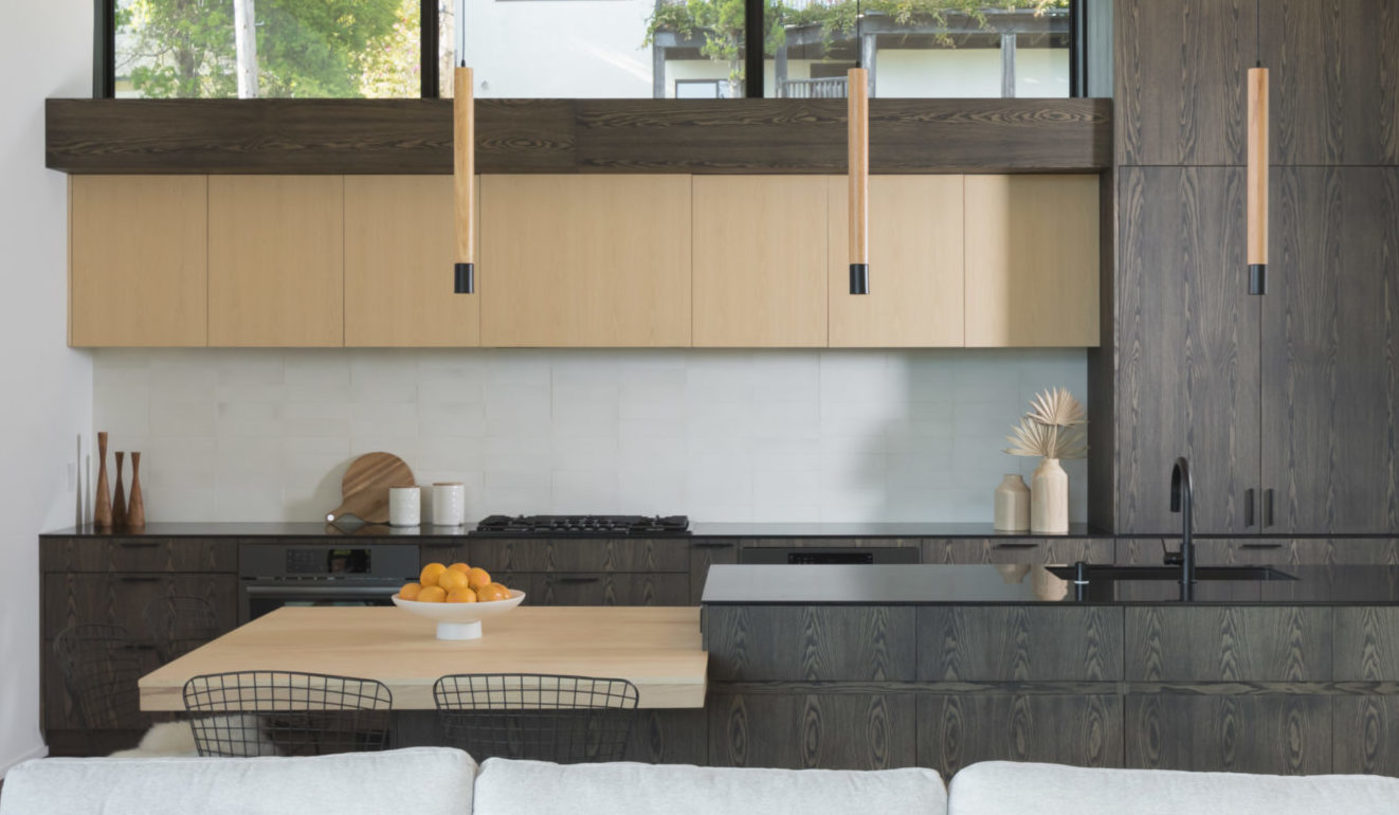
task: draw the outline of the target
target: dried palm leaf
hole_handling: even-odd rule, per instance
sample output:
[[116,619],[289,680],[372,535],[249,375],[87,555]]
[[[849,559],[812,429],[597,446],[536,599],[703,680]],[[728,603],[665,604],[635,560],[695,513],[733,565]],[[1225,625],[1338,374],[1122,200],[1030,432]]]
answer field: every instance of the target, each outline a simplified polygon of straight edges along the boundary
[[1086,424],[1086,417],[1083,405],[1064,388],[1053,388],[1036,395],[1031,401],[1031,409],[1027,416],[1042,424],[1060,427]]
[[1016,425],[1007,440],[1011,445],[1004,451],[1011,455],[1066,459],[1076,459],[1086,457],[1086,432],[1082,426],[1062,427],[1045,424],[1028,415]]

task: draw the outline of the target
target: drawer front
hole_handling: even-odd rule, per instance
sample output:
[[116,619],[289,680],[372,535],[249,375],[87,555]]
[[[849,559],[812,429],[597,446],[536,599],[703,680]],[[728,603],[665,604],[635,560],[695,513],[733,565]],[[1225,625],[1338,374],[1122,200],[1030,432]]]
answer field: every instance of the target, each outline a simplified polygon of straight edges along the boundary
[[1140,682],[1322,682],[1333,678],[1333,608],[1318,606],[1269,606],[1247,607],[1179,605],[1125,608],[1125,680]]
[[759,606],[717,605],[704,607],[704,647],[709,653],[709,677],[714,682],[779,680],[876,682],[881,681],[912,681],[916,675],[916,618],[913,606]]
[[436,562],[448,565],[455,562],[467,562],[471,565],[477,565],[470,562],[468,548],[465,542],[451,544],[419,544],[420,562],[420,567]]
[[1113,563],[1114,544],[1112,539],[1098,538],[1033,539],[1027,538],[992,538],[988,539],[932,539],[923,541],[923,563],[958,564],[994,564],[1017,563],[1042,564],[1070,564],[1082,561],[1090,563]]
[[[1399,540],[1386,538],[1320,538],[1290,539],[1256,537],[1227,539],[1195,539],[1197,564],[1204,565],[1258,564],[1283,566],[1368,565],[1399,566]],[[1119,538],[1117,549],[1117,563],[1137,565],[1159,565],[1165,551],[1179,552],[1179,537],[1169,538]]]
[[739,558],[739,540],[731,538],[725,539],[698,539],[693,541],[690,550],[690,604],[699,605],[710,566],[716,564],[736,564]]
[[620,572],[624,573],[689,572],[690,539],[561,539],[475,539],[469,543],[470,563],[487,569],[514,572]]
[[[55,655],[53,639],[45,639],[42,644],[41,665],[41,686],[42,724],[46,730],[83,730],[86,726],[69,692]],[[141,667],[141,675],[156,670],[161,664],[156,647],[149,643],[135,643],[132,647],[138,651],[138,661]],[[150,715],[142,715],[135,711],[127,711],[127,715],[117,722],[113,729],[129,730],[144,729],[150,725]]]
[[981,681],[1028,682],[1114,681],[1122,679],[1123,639],[1123,610],[1111,607],[925,606],[917,610],[918,681],[930,682],[964,682]]
[[41,544],[41,572],[167,572],[237,573],[237,544],[233,539],[211,538],[200,539],[176,538],[113,537],[109,538],[45,538]]
[[162,597],[193,596],[206,598],[213,607],[220,629],[227,631],[236,626],[238,581],[235,575],[153,574],[72,574],[44,574],[42,600],[45,638],[52,638],[68,626],[79,623],[106,623],[124,626],[133,640],[146,641],[153,639],[147,628],[145,611],[149,604]]
[[563,606],[680,606],[689,604],[689,574],[548,573],[533,576],[532,582],[536,591],[536,605]]

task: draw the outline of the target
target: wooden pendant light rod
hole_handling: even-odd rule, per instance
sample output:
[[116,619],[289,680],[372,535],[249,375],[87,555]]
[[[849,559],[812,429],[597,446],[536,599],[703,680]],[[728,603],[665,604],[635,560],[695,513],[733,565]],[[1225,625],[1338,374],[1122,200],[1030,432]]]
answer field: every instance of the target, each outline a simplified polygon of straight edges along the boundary
[[476,214],[474,84],[472,68],[459,66],[454,69],[454,205],[456,232],[455,249],[455,292],[468,294],[474,293],[475,285]]
[[868,262],[869,206],[868,202],[869,180],[869,111],[867,70],[859,67],[848,70],[847,78],[848,118],[849,230],[850,274],[850,294],[862,294],[869,293]]
[[1268,261],[1268,243],[1269,221],[1268,205],[1269,143],[1269,69],[1259,67],[1248,70],[1248,81],[1246,210],[1247,232],[1247,262],[1249,266],[1250,294],[1264,294],[1266,289],[1266,265]]

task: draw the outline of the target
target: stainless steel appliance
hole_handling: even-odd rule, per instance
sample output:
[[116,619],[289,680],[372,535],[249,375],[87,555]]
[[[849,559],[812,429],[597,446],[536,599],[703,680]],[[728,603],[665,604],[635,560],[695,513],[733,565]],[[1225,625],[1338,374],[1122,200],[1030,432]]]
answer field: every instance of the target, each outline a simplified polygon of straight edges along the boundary
[[406,582],[416,579],[420,571],[418,546],[411,544],[364,545],[342,544],[275,544],[245,543],[239,549],[240,594],[239,624],[286,605],[341,606],[391,605],[391,597]]
[[801,547],[747,547],[740,550],[740,562],[747,564],[814,565],[885,564],[916,564],[920,562],[919,548],[910,546],[858,547],[818,546]]
[[688,516],[591,515],[540,515],[520,516],[492,515],[484,519],[468,534],[481,536],[613,537],[661,537],[690,534]]

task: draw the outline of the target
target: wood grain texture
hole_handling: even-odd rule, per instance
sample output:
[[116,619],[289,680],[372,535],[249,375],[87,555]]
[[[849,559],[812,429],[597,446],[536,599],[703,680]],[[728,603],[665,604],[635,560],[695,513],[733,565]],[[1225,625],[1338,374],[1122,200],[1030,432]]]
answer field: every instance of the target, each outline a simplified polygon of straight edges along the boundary
[[535,576],[533,599],[546,606],[689,606],[690,586],[688,574],[661,573],[657,574],[630,574],[604,573],[596,574],[561,573]]
[[937,695],[917,697],[918,765],[932,767],[948,778],[970,764],[983,761],[1030,761],[1094,767],[1121,767],[1123,752],[1122,697],[1106,695],[1070,696],[994,695],[975,696],[961,695]]
[[1245,142],[1245,70],[1254,63],[1256,33],[1254,4],[1240,0],[1158,0],[1153,2],[1117,1],[1113,14],[1116,139],[1115,157],[1118,165],[1243,165]]
[[708,761],[708,712],[702,709],[691,710],[675,709],[652,709],[636,711],[633,728],[622,760],[649,763],[706,765]]
[[963,175],[930,175],[926,176],[879,176],[869,179],[869,248],[871,287],[868,295],[852,296],[849,292],[849,235],[840,225],[848,223],[848,185],[844,179],[831,178],[827,190],[829,234],[828,257],[829,346],[834,347],[959,347],[964,344]]
[[966,177],[966,282],[965,291],[967,347],[1091,347],[1099,344],[1099,184],[1094,176],[1032,175],[978,175]]
[[1264,773],[1288,775],[1328,773],[1332,769],[1332,743],[1331,700],[1324,697],[1282,696],[1221,697],[1166,695],[1129,695],[1125,697],[1125,767],[1137,768]]
[[567,346],[656,347],[689,346],[691,339],[691,183],[686,176],[492,176],[482,179],[482,261],[478,276],[482,315],[482,344],[493,346]]
[[1127,607],[1125,629],[1126,634],[1125,677],[1128,681],[1182,681],[1205,682],[1262,681],[1308,682],[1329,680],[1333,672],[1331,633],[1333,609],[1319,606],[1266,607],[1230,606],[1156,607]]
[[716,564],[732,564],[738,562],[739,550],[739,541],[731,539],[693,539],[690,548],[690,602],[698,606],[702,598],[705,583],[710,566]]
[[1399,169],[1353,168],[1281,168],[1276,171],[1276,230],[1272,280],[1263,311],[1262,434],[1271,441],[1262,447],[1262,487],[1275,490],[1273,525],[1263,531],[1282,533],[1379,533],[1399,531],[1399,441],[1392,429],[1399,425],[1399,214]]
[[344,342],[343,178],[336,176],[216,176],[209,179],[209,345],[214,346],[342,346]]
[[[50,99],[46,107],[46,167],[77,173],[448,174],[452,172],[452,100],[118,100]],[[476,108],[478,173],[647,172],[845,173],[845,100],[741,99],[715,101],[630,99],[477,99]],[[872,99],[871,104],[871,170],[876,173],[1063,171],[1092,172],[1112,165],[1112,101],[1104,99]]]
[[1334,645],[1335,656],[1334,677],[1341,681],[1399,681],[1399,608],[1358,606],[1334,609]]
[[147,630],[145,611],[148,605],[158,599],[175,596],[193,596],[207,598],[223,631],[231,630],[236,624],[238,603],[238,581],[235,575],[191,574],[149,574],[47,573],[42,578],[42,612],[44,636],[51,640],[68,626],[85,623],[108,623],[125,627],[132,638],[144,643],[153,642],[153,637]]
[[1088,523],[1096,529],[1115,530],[1117,521],[1117,480],[1115,435],[1118,411],[1116,281],[1118,235],[1116,174],[1106,171],[1099,175],[1099,346],[1087,349],[1087,403],[1092,406],[1092,416],[1087,428],[1087,465]]
[[1273,163],[1287,165],[1399,165],[1399,9],[1389,0],[1275,0],[1261,19],[1262,62],[1273,73]]
[[453,294],[453,236],[455,227],[452,180],[438,176],[349,176],[345,178],[344,328],[346,345],[362,347],[459,347],[480,344],[480,296]]
[[1399,776],[1399,698],[1367,696],[1333,699],[1333,751],[1331,772],[1344,774],[1357,773],[1392,776]]
[[405,462],[395,455],[384,452],[374,452],[358,456],[352,461],[342,477],[342,503],[328,513],[326,521],[335,521],[347,516],[370,524],[386,524],[389,520],[389,489],[416,486],[416,480],[411,470]]
[[850,265],[869,263],[869,226],[870,218],[869,195],[869,88],[868,71],[856,66],[847,71],[847,209],[846,216],[849,226],[847,233],[847,256]]
[[74,538],[44,538],[39,545],[40,572],[122,572],[165,573],[176,572],[237,573],[237,545],[235,540],[212,538],[193,539],[181,538]]
[[693,344],[698,347],[822,347],[828,344],[827,290],[828,182],[819,176],[697,176],[693,178]]
[[830,606],[706,606],[705,647],[711,654],[710,676],[715,682],[745,680],[909,680],[915,678],[915,609],[911,607],[865,606],[852,607]]
[[998,537],[986,539],[930,539],[922,542],[922,563],[968,564],[1021,563],[1045,565],[1060,564],[1071,564],[1081,561],[1092,563],[1112,563],[1115,556],[1115,546],[1112,540],[1100,538],[1020,539]]
[[458,263],[475,263],[477,256],[477,200],[478,186],[476,176],[476,115],[473,73],[470,67],[458,66],[453,69],[455,92],[453,96],[453,176],[452,180],[454,240],[453,262]]
[[469,543],[469,563],[493,570],[520,572],[657,572],[687,573],[690,566],[690,540],[681,538],[661,539],[549,539],[545,538],[513,539],[473,538]]
[[1099,681],[1123,678],[1123,609],[1107,607],[1059,608],[1035,608],[1023,606],[948,607],[919,607],[917,611],[917,676],[923,681]]
[[1248,264],[1267,264],[1269,235],[1269,141],[1270,129],[1269,112],[1269,81],[1267,68],[1249,68],[1247,73],[1248,95],[1246,170],[1247,244],[1246,255]]
[[201,346],[207,344],[207,177],[86,176],[72,179],[70,187],[70,235],[69,328],[70,344],[77,347],[116,346]]
[[1245,532],[1244,493],[1259,484],[1259,327],[1261,298],[1247,296],[1243,222],[1243,170],[1207,168],[1124,168],[1119,174],[1120,265],[1117,271],[1116,414],[1117,531],[1121,533],[1165,533],[1179,530],[1179,517],[1169,512],[1168,491],[1170,468],[1177,456],[1187,455],[1193,465],[1195,530],[1217,533]]
[[859,697],[818,695],[766,696],[754,697],[714,694],[707,703],[709,738],[709,764],[715,766],[876,770],[917,765],[915,698],[908,695],[880,695]]

